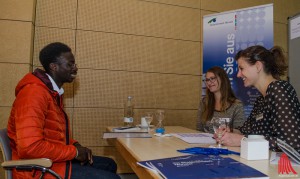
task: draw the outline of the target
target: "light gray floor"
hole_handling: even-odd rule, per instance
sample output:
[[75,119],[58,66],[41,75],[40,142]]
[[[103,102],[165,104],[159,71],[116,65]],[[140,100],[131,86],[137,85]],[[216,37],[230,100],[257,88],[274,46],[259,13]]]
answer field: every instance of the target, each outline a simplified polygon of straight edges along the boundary
[[120,174],[118,175],[122,178],[120,179],[139,179],[134,173],[132,174]]

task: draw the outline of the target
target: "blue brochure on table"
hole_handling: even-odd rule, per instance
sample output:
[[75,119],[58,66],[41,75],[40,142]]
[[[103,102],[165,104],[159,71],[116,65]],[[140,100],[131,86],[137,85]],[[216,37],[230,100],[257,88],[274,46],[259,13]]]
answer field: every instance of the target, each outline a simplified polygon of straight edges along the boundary
[[189,155],[177,157],[152,160],[137,162],[137,164],[144,167],[157,172],[163,177],[167,179],[195,179],[230,178],[269,178],[268,176],[255,169],[250,167],[235,160],[231,158],[224,158],[220,156],[198,155]]

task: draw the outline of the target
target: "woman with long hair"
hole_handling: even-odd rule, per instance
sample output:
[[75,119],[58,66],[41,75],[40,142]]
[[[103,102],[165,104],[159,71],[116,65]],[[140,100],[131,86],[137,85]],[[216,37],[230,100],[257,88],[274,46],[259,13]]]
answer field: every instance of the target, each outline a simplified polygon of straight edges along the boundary
[[231,118],[230,129],[239,128],[244,123],[245,119],[244,115],[243,104],[235,96],[233,91],[231,87],[230,81],[227,74],[225,70],[217,66],[215,66],[207,70],[205,79],[204,81],[206,85],[206,95],[200,102],[198,112],[197,129],[201,131],[207,132],[214,133],[212,126],[210,122],[213,117]]

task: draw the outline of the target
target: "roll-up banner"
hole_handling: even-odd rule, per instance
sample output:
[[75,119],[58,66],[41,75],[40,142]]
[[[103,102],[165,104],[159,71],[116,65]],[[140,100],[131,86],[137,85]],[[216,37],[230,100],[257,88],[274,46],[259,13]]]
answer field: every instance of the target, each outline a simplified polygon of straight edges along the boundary
[[[244,87],[242,79],[237,78],[238,67],[234,57],[238,51],[254,45],[261,45],[269,49],[273,46],[273,4],[267,4],[248,8],[207,15],[203,17],[203,78],[205,78],[205,73],[211,66],[220,66],[224,68],[230,79],[232,87],[237,97],[243,102],[245,110],[245,115],[248,116],[251,111],[256,98],[260,95],[256,89]],[[205,85],[203,82],[202,95],[205,95]]]

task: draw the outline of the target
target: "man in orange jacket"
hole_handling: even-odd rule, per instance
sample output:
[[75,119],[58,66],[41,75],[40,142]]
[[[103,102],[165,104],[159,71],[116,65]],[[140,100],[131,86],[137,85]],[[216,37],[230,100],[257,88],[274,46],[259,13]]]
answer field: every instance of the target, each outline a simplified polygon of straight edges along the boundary
[[[81,146],[78,142],[71,138],[70,126],[69,119],[63,108],[63,84],[72,82],[76,77],[78,69],[76,65],[74,56],[69,47],[63,43],[55,42],[44,47],[40,52],[39,58],[44,70],[36,69],[33,73],[29,73],[22,78],[15,89],[16,98],[13,105],[8,123],[8,135],[11,141],[12,157],[13,160],[21,159],[48,158],[52,160],[53,164],[51,168],[63,178],[70,178],[74,179],[91,178],[119,179],[120,177],[116,174],[117,166],[115,162],[110,158],[97,156],[92,156],[92,151],[85,147]],[[13,178],[17,179],[32,178],[38,178],[40,175],[39,171],[31,171],[19,171],[13,170]],[[50,174],[46,174],[44,178],[54,178]]]

